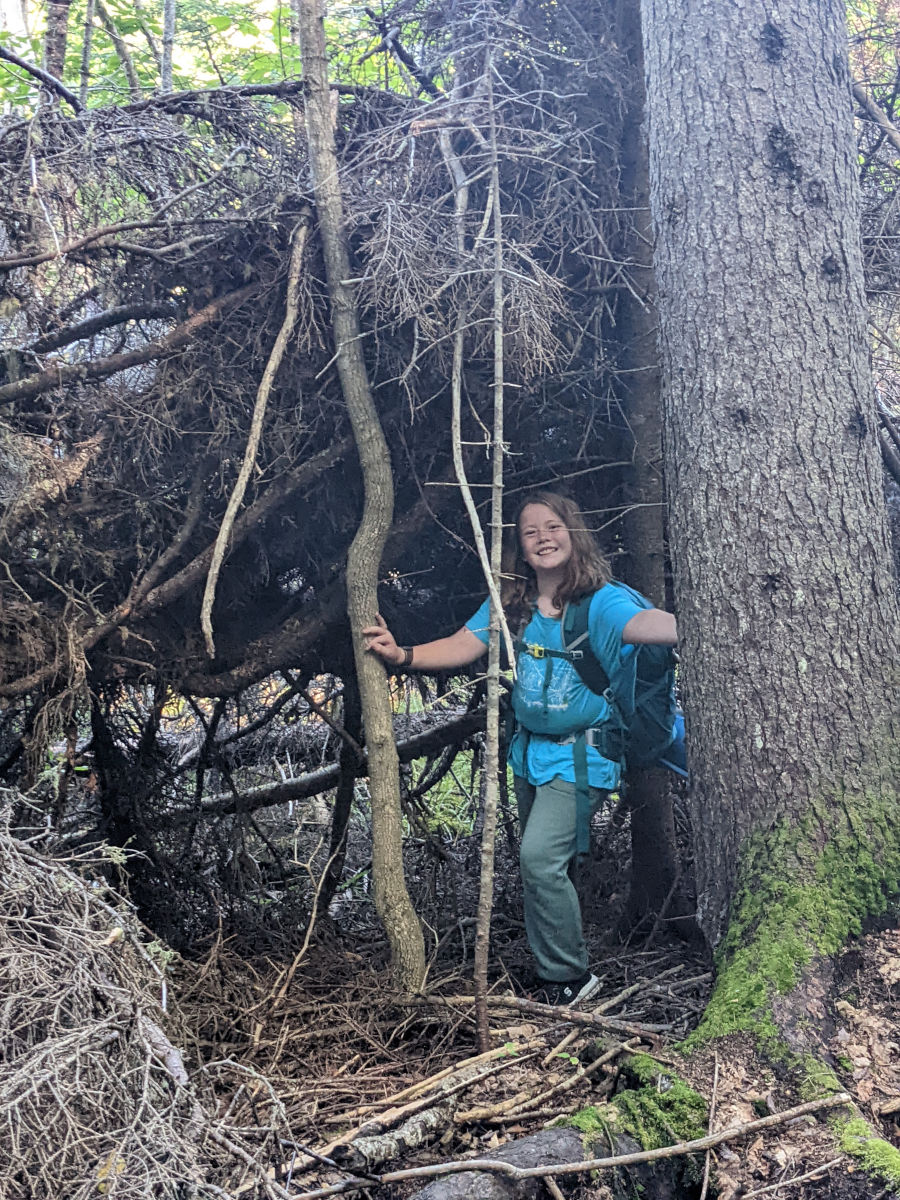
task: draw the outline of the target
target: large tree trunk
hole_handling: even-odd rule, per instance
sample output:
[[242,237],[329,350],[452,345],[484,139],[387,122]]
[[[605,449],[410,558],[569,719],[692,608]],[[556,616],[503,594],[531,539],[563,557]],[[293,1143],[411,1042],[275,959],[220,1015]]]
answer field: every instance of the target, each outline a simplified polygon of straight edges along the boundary
[[[620,292],[616,312],[618,386],[631,439],[623,448],[623,457],[631,459],[625,473],[623,530],[624,560],[621,573],[624,580],[662,608],[666,605],[664,492],[662,461],[662,420],[652,257],[652,230],[649,203],[648,155],[644,117],[644,77],[639,0],[619,0],[616,12],[616,32],[620,49],[628,64],[620,161],[620,192],[624,230],[621,251],[628,268],[631,287]],[[625,783],[631,830],[631,874],[627,918],[629,927],[649,913],[683,914],[685,904],[673,893],[679,874],[671,793],[667,771],[636,769],[629,770]]]
[[777,992],[789,993],[898,887],[898,608],[892,580],[866,334],[844,12],[841,0],[799,0],[776,15],[762,0],[644,0],[644,27],[670,525],[693,780],[692,797],[700,921],[712,944],[724,938],[721,977],[707,1017],[707,1030],[752,1027]]
[[325,50],[323,0],[301,0],[298,13],[304,75],[307,86],[306,120],[311,168],[332,310],[337,369],[360,457],[365,493],[363,516],[348,554],[347,577],[348,608],[368,752],[373,835],[373,870],[376,906],[389,938],[397,980],[405,988],[418,989],[425,978],[424,938],[405,885],[402,854],[402,831],[397,750],[394,742],[390,698],[383,667],[367,650],[360,629],[374,623],[377,607],[378,570],[393,514],[393,484],[388,449],[368,384],[355,299],[349,281],[352,277],[343,226],[343,207],[339,184]]

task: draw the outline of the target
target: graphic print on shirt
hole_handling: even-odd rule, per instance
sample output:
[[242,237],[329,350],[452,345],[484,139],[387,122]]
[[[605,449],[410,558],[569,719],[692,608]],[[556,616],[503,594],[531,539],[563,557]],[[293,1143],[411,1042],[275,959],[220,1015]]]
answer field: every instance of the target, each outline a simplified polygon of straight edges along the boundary
[[[537,712],[562,712],[566,710],[572,686],[574,671],[571,665],[563,660],[550,658],[538,659],[527,653],[519,655],[517,689],[521,704],[529,710]],[[547,684],[548,671],[551,676]]]

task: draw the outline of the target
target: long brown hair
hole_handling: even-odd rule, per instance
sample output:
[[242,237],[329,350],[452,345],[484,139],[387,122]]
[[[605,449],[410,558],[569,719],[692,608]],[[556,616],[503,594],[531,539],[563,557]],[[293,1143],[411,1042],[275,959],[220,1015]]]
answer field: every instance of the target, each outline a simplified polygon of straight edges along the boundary
[[611,579],[611,568],[585,524],[584,517],[574,502],[561,494],[547,491],[536,491],[525,496],[517,507],[512,527],[506,530],[502,566],[501,598],[506,615],[511,624],[518,623],[529,614],[537,598],[535,574],[522,555],[519,531],[522,512],[528,505],[537,504],[546,506],[559,518],[569,532],[573,552],[566,565],[563,579],[553,599],[554,606],[561,608],[568,602],[600,588]]

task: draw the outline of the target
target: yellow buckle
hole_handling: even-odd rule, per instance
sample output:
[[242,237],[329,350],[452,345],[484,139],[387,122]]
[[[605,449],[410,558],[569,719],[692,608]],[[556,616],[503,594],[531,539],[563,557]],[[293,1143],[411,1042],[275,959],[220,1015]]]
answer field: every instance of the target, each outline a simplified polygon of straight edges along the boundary
[[527,647],[529,654],[530,654],[537,659],[541,659],[545,657],[545,647],[539,644],[529,644]]

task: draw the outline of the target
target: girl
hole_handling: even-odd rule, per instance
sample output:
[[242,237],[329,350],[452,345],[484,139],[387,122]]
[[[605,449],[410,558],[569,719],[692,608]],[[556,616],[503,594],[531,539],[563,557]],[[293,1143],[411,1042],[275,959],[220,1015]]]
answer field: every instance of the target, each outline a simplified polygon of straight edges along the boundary
[[[539,998],[547,1003],[567,1005],[590,998],[600,983],[589,970],[579,902],[570,874],[576,857],[576,799],[574,743],[578,734],[605,721],[609,708],[607,700],[588,689],[569,660],[540,652],[563,649],[560,622],[565,604],[594,592],[587,623],[591,648],[606,671],[613,693],[632,694],[636,644],[675,645],[675,617],[659,609],[639,606],[624,588],[609,587],[611,572],[573,501],[556,493],[541,491],[525,496],[504,551],[501,597],[506,615],[522,646],[511,700],[518,725],[509,750],[522,832],[520,855],[526,930],[540,979]],[[415,646],[399,647],[380,615],[376,625],[363,630],[369,648],[391,666],[434,672],[466,666],[485,654],[488,643],[489,604],[487,600],[462,628],[448,637]],[[621,766],[586,746],[588,782],[593,810],[619,782]]]

